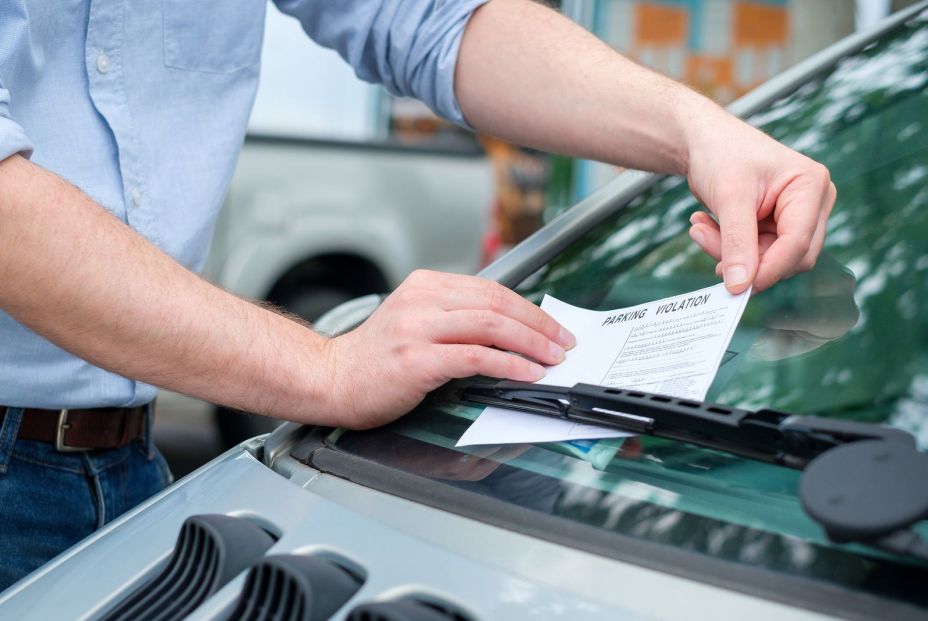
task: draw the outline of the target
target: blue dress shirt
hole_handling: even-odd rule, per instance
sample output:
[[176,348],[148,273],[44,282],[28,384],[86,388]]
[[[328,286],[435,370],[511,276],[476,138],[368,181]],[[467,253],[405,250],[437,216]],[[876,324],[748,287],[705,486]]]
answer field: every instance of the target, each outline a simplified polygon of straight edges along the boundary
[[[234,168],[257,87],[266,0],[3,0],[0,4],[0,160],[19,152],[71,182],[189,269],[202,269],[215,220]],[[280,10],[298,19],[309,37],[339,52],[364,80],[380,82],[394,93],[419,97],[443,117],[464,124],[453,90],[454,67],[464,26],[473,10],[485,0],[275,0]],[[140,405],[154,399],[156,388],[103,370],[69,354],[0,311],[0,405],[48,408],[73,408]]]

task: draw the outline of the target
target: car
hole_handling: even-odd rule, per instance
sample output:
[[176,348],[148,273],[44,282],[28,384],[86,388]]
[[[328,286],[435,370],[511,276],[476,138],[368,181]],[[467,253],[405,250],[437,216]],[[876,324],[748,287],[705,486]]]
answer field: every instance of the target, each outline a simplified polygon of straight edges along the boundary
[[[829,167],[840,194],[821,260],[814,269],[751,298],[708,396],[720,416],[768,407],[785,412],[790,442],[776,459],[750,458],[768,447],[727,446],[692,430],[684,441],[646,434],[622,440],[459,448],[454,444],[482,408],[460,397],[461,382],[447,385],[392,425],[364,432],[289,424],[227,452],[53,560],[0,595],[0,617],[110,619],[496,619],[928,619],[924,467],[928,433],[928,325],[923,314],[928,282],[928,5],[923,1],[865,34],[850,36],[737,101],[731,110]],[[536,301],[545,292],[578,306],[597,309],[622,307],[714,284],[714,263],[688,240],[688,215],[700,207],[681,178],[629,172],[565,212],[482,272]],[[872,469],[853,460],[830,474],[836,485],[808,495],[813,465],[788,460],[792,450],[827,447],[822,457],[873,446],[878,443]],[[338,307],[317,324],[328,333],[343,332],[363,321],[380,300],[369,296]],[[815,507],[840,507],[848,496],[875,500],[850,513],[843,527]],[[890,480],[862,480],[892,464],[902,464]],[[909,512],[889,526],[872,516],[897,515],[901,497]],[[843,441],[884,436],[890,440]]]

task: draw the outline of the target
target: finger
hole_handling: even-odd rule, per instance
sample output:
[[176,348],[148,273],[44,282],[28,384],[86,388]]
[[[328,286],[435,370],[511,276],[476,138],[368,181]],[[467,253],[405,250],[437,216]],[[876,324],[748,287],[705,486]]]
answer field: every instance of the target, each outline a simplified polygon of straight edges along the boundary
[[488,309],[511,317],[541,332],[567,349],[571,348],[577,343],[574,335],[539,308],[509,289],[493,281],[473,276],[421,270],[415,270],[401,286],[407,293],[416,289],[425,289],[444,311],[463,309]]
[[723,279],[730,293],[740,293],[747,289],[754,279],[758,264],[757,199],[748,192],[735,187],[715,205],[713,211],[718,215],[721,232],[721,248]]
[[[761,257],[764,255],[776,239],[776,235],[765,233],[759,234],[758,242],[758,246]],[[715,265],[715,273],[720,279],[722,276],[722,263],[720,262]]]
[[691,224],[705,224],[718,229],[718,222],[713,218],[711,214],[704,211],[698,211],[691,214],[690,219]]
[[758,228],[759,234],[768,233],[776,235],[777,231],[777,225],[776,220],[772,217],[768,217],[758,222]]
[[411,285],[422,286],[428,288],[439,286],[453,288],[473,288],[489,281],[471,275],[450,273],[423,269],[414,270],[403,282]]
[[533,382],[542,379],[546,370],[540,365],[517,355],[478,345],[462,344],[453,345],[434,345],[438,349],[436,361],[443,376],[450,379],[463,378],[479,375],[497,378]]
[[[717,231],[720,230],[718,222],[711,217],[711,215],[705,212],[694,212],[689,219],[692,225],[705,225]],[[758,231],[761,233],[776,233],[776,222],[774,218],[768,217],[758,222]]]
[[701,222],[690,227],[689,234],[692,240],[707,254],[717,261],[721,261],[721,234],[717,227],[705,224]]
[[814,266],[823,248],[827,229],[827,223],[835,201],[836,195],[836,189],[833,183],[830,183],[829,189],[824,199],[819,215],[819,219],[809,252],[806,255],[803,260],[803,271],[808,271]]
[[562,362],[565,356],[565,349],[539,332],[511,318],[486,310],[459,310],[439,314],[431,336],[438,342],[448,344],[474,344],[494,347],[526,355],[544,364],[553,365]]
[[[571,348],[577,343],[574,335],[539,308],[510,289],[494,281],[474,276],[421,270],[417,270],[407,279],[412,286],[420,286],[440,295],[447,303],[442,307],[446,310],[453,310],[457,308],[474,308],[474,302],[480,303],[481,307],[508,315],[541,332],[567,349]],[[460,295],[460,291],[467,291],[467,295]]]
[[789,189],[782,192],[778,201],[777,238],[761,261],[755,285],[759,291],[768,288],[778,281],[795,273],[804,267],[803,259],[810,251],[820,219],[823,201],[817,200],[813,206],[803,200],[807,191],[800,197],[788,195]]
[[[689,219],[693,224],[689,232],[691,238],[709,255],[717,261],[721,261],[721,234],[717,223],[704,212],[697,212]],[[758,223],[758,250],[761,257],[776,239],[775,230],[775,222],[771,219],[766,219]],[[721,276],[721,272],[717,271],[717,275]]]
[[464,289],[481,289],[498,287],[510,292],[511,290],[495,281],[472,275],[451,273],[428,270],[416,270],[406,279],[413,284],[432,289],[437,288]]
[[484,286],[471,289],[447,289],[439,292],[439,303],[445,311],[464,310],[487,310],[510,318],[540,333],[568,350],[576,344],[575,336],[537,306],[526,300],[514,292],[494,282],[483,280]]
[[755,288],[759,291],[766,290],[778,282],[794,275],[799,272],[805,255],[803,251],[807,246],[809,242],[798,239],[793,235],[780,235],[776,240],[762,259],[758,271],[758,275],[755,281]]
[[[721,254],[722,238],[718,231],[713,229],[706,231],[703,229],[701,233],[703,239],[713,235],[715,236],[709,245],[705,245],[694,237],[693,241],[700,245],[705,252],[714,259],[718,261],[722,258]],[[761,256],[770,249],[777,237],[775,233],[760,233],[757,237],[757,249]],[[722,262],[715,263],[715,275],[722,278]],[[690,237],[693,237],[693,229],[690,227]]]
[[827,225],[827,216],[823,214],[816,229],[811,242],[809,250],[797,266],[797,272],[805,272],[809,271],[814,267],[820,253],[824,244]]
[[775,241],[777,237],[775,233],[760,233],[758,237],[758,247],[759,253],[761,257],[766,253]]

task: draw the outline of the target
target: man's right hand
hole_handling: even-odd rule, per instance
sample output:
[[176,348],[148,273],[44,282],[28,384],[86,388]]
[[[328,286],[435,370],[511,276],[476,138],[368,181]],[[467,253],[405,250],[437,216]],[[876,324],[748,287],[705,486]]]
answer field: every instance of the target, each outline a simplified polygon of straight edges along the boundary
[[475,277],[417,270],[356,330],[326,342],[326,363],[331,374],[325,416],[330,416],[340,425],[352,428],[370,428],[390,422],[412,409],[429,392],[451,379],[479,375],[534,382],[546,374],[540,363],[550,365],[562,362],[565,350],[576,344],[574,337],[541,309],[498,283]]

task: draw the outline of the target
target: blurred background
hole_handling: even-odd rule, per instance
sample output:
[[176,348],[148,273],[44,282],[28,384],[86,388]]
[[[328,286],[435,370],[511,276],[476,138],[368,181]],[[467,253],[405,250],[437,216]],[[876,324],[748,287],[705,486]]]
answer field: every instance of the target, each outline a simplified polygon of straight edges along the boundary
[[[620,169],[601,163],[549,155],[511,145],[490,136],[472,134],[441,121],[417,101],[392,96],[379,87],[361,82],[336,54],[312,43],[296,22],[269,6],[265,33],[261,82],[247,137],[213,241],[205,276],[223,287],[245,297],[270,302],[311,321],[338,304],[361,295],[388,292],[416,267],[473,273],[536,230],[552,214],[566,208],[611,180]],[[865,29],[915,0],[662,0],[565,0],[552,4],[620,52],[726,104],[813,53],[858,30]],[[274,422],[164,392],[159,398],[154,437],[178,478],[245,438],[272,430]]]

